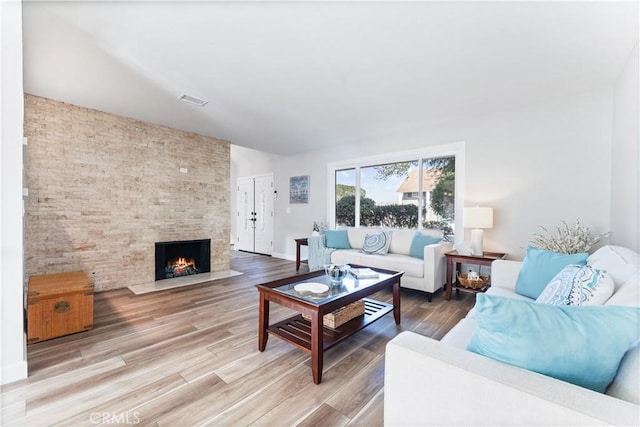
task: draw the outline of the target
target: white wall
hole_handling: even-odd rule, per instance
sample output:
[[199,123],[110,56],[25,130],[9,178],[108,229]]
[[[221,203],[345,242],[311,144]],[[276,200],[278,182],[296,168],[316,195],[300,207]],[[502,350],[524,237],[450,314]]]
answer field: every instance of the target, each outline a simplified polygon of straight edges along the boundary
[[[274,186],[280,195],[275,202],[274,211],[275,218],[274,233],[274,256],[290,259],[295,259],[295,243],[293,239],[307,237],[313,232],[313,222],[326,222],[327,202],[327,163],[336,159],[340,159],[339,154],[332,155],[337,150],[324,151],[320,150],[295,156],[283,157],[279,159],[279,164],[274,176]],[[309,204],[289,204],[289,177],[309,175]],[[301,251],[301,258],[305,259],[307,255],[307,249],[303,247]]]
[[[494,228],[485,232],[485,250],[506,251],[514,259],[522,259],[525,248],[533,233],[540,231],[539,226],[555,229],[564,220],[571,224],[578,218],[595,233],[610,231],[612,101],[610,92],[584,94],[502,113],[457,120],[423,129],[409,130],[403,134],[389,135],[298,155],[280,158],[275,173],[275,187],[281,195],[287,195],[276,200],[274,253],[291,258],[295,252],[294,238],[309,236],[313,221],[326,221],[326,164],[331,161],[362,157],[393,151],[401,151],[460,141],[466,141],[466,186],[465,205],[484,205],[494,207]],[[288,205],[288,178],[297,175],[310,175],[310,204]]]
[[231,218],[231,231],[230,242],[236,242],[237,218],[236,214],[237,210],[237,179],[270,173],[274,173],[278,163],[278,156],[269,154],[235,145],[231,145],[230,155],[231,161],[230,176],[231,190],[230,188]]
[[0,307],[1,315],[0,384],[4,384],[27,377],[26,349],[23,322],[23,243],[22,210],[22,175],[23,95],[22,72],[22,6],[20,1],[4,1],[0,1],[0,98],[2,103],[0,115],[0,216],[0,242],[1,246],[0,263]]
[[615,85],[613,99],[613,129],[611,203],[611,241],[615,244],[632,248],[640,252],[640,199],[639,178],[640,159],[639,146],[640,142],[639,127],[639,78],[640,74],[638,46],[636,46]]

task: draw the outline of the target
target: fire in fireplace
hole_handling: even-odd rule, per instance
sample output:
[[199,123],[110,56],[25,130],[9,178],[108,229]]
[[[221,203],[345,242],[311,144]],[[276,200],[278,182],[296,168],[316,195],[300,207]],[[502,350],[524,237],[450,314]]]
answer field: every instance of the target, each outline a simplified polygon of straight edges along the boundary
[[193,258],[187,259],[183,257],[179,257],[176,259],[172,260],[167,263],[167,267],[165,267],[165,278],[171,278],[186,275],[198,274],[200,272],[196,266],[196,262]]
[[201,240],[160,242],[155,243],[155,256],[156,280],[160,280],[177,277],[202,273],[210,271],[210,239],[205,239]]

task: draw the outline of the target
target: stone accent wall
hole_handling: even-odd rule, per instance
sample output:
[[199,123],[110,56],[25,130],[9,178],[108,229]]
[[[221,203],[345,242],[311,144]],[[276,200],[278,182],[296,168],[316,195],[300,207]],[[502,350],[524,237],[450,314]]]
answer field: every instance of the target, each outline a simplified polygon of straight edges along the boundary
[[[91,277],[97,290],[105,290],[154,281],[155,242],[211,238],[211,271],[229,270],[230,210],[230,144],[216,139],[38,97],[25,95],[25,134],[28,138],[25,166],[25,184],[29,193],[25,200],[25,272],[27,276],[83,269]],[[181,173],[180,168],[187,168],[189,173]]]

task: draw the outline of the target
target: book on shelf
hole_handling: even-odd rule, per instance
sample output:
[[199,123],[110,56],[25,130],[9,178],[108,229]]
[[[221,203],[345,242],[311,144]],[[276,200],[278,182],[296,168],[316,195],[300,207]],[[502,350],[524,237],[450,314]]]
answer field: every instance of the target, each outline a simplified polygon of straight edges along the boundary
[[353,276],[359,279],[371,278],[375,278],[379,277],[379,274],[375,271],[369,268],[351,268],[350,270]]

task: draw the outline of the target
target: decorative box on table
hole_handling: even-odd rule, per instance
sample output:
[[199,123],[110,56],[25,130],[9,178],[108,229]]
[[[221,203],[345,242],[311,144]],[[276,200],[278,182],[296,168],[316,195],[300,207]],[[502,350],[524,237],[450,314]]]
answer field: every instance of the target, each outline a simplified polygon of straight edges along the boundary
[[93,327],[93,301],[94,287],[87,275],[83,271],[31,276],[29,280],[27,303],[27,343],[30,344],[90,329]]

